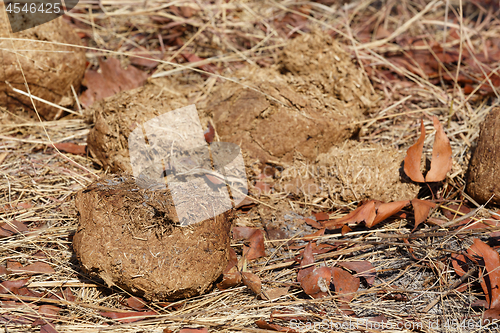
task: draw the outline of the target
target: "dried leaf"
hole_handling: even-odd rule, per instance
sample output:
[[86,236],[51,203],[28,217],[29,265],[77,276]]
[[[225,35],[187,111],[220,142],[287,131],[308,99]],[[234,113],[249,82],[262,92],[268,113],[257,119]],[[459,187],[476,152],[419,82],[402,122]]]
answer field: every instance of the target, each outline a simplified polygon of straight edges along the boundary
[[232,229],[233,235],[233,239],[237,240],[242,239],[249,241],[249,246],[245,245],[244,250],[244,256],[249,260],[256,259],[265,256],[264,236],[262,230],[256,228],[242,227],[235,227]]
[[415,220],[415,225],[412,231],[415,231],[418,226],[426,220],[431,209],[431,208],[435,208],[436,204],[430,201],[417,199],[416,198],[412,200],[411,201],[414,210]]
[[143,310],[147,303],[142,299],[138,297],[133,296],[128,298],[127,299],[127,305],[132,308],[136,310]]
[[268,297],[270,300],[274,300],[284,296],[288,294],[289,287],[279,287],[278,288],[274,288],[266,290],[265,293]]
[[250,272],[241,272],[242,280],[244,285],[248,287],[254,294],[258,295],[260,294],[262,289],[261,282],[260,278],[256,275]]
[[20,288],[26,285],[28,281],[27,279],[21,279],[19,280],[15,280],[5,281],[1,283],[0,284],[0,293],[4,294],[8,294],[15,291]]
[[436,131],[432,154],[431,167],[425,178],[425,182],[438,182],[443,180],[446,178],[446,174],[451,170],[452,166],[452,151],[451,146],[449,140],[444,131],[441,124],[435,115],[433,118],[433,123]]
[[412,180],[416,182],[425,182],[424,176],[420,170],[421,160],[423,151],[423,147],[426,133],[425,132],[425,127],[422,118],[421,123],[421,133],[420,137],[415,144],[408,149],[407,154],[404,160],[404,171],[407,176]]
[[87,145],[80,145],[73,143],[68,142],[66,143],[54,143],[53,145],[60,151],[70,153],[76,155],[80,155],[85,156],[86,154],[86,149]]
[[[492,323],[494,322],[498,324],[498,321],[500,321],[500,310],[499,308],[495,308],[493,309],[489,309],[484,312],[482,318],[483,319],[482,321],[483,325],[487,325]],[[491,324],[490,327],[492,327]]]
[[341,231],[342,236],[346,236],[344,235],[351,231],[353,230],[347,225],[343,225],[345,226],[342,226]]
[[28,265],[24,267],[13,270],[10,270],[14,273],[22,273],[30,275],[41,274],[54,274],[55,270],[48,264],[43,262],[35,262],[35,263]]
[[273,188],[272,184],[265,182],[257,181],[254,186],[257,192],[256,195],[259,196],[262,194],[270,194]]
[[314,259],[312,245],[310,241],[306,246],[303,252],[303,257],[300,263],[300,268],[297,277],[297,282],[301,282],[303,278],[309,274],[314,270],[314,266],[304,267],[314,263]]
[[498,253],[482,241],[476,238],[467,251],[472,260],[477,260],[480,264],[484,261],[485,272],[480,272],[480,277],[481,285],[485,294],[489,308],[499,308],[500,302],[500,270],[498,269],[500,266],[500,257]]
[[15,220],[13,220],[9,222],[11,223],[4,222],[6,223],[0,223],[0,238],[4,237],[8,237],[21,233],[25,233],[29,231],[25,224],[22,222]]
[[100,314],[105,317],[113,319],[115,319],[121,323],[130,323],[138,321],[143,320],[148,317],[157,315],[158,314],[154,311],[146,311],[142,312],[101,312]]
[[88,88],[80,97],[80,102],[84,107],[88,107],[95,102],[114,95],[119,92],[133,89],[142,86],[145,82],[148,75],[131,65],[125,70],[121,68],[119,59],[111,58],[106,61],[99,59],[100,68],[100,72],[93,70],[87,70],[82,84]]
[[227,265],[224,271],[224,274],[228,272],[229,272],[230,269],[237,266],[238,262],[237,254],[236,253],[232,247],[229,247],[229,251],[228,249],[229,255],[229,260]]
[[409,204],[409,200],[405,200],[403,201],[399,201],[387,203],[379,202],[375,202],[376,211],[376,215],[375,219],[371,223],[365,220],[365,225],[370,228],[384,220],[389,217],[399,212],[404,207]]
[[331,270],[327,267],[318,267],[306,276],[301,279],[300,283],[302,288],[306,294],[314,298],[319,298],[323,297],[328,296],[329,287],[331,278]]
[[292,333],[296,332],[296,331],[288,327],[283,327],[276,324],[267,323],[267,322],[263,320],[259,320],[254,323],[259,327],[259,328],[269,330],[281,332],[287,332]]
[[138,52],[133,55],[130,56],[130,61],[132,65],[145,67],[151,69],[155,68],[159,63],[158,59],[154,56],[151,53],[142,51],[143,52]]
[[323,228],[322,224],[314,220],[309,218],[305,218],[304,220],[306,224],[307,224],[312,227],[317,229],[321,229]]
[[363,222],[367,225],[372,224],[376,217],[375,200],[370,200],[359,207],[355,210],[351,212],[347,215],[341,218],[328,221],[324,223],[325,227],[329,230],[339,228],[346,224],[351,224]]
[[349,261],[347,262],[338,262],[337,264],[341,266],[357,273],[355,276],[360,277],[364,277],[369,285],[372,285],[375,281],[376,274],[376,270],[374,266],[368,261]]
[[359,278],[353,276],[346,271],[340,268],[336,267],[332,267],[331,269],[332,281],[333,285],[334,283],[335,290],[337,294],[342,295],[340,298],[348,302],[350,302],[355,295],[353,294],[359,289],[360,283]]
[[320,222],[321,221],[325,221],[329,220],[329,214],[328,214],[324,212],[320,212],[316,213],[313,213],[314,217],[315,215],[316,220]]
[[235,271],[237,272],[232,272],[224,273],[223,276],[223,280],[219,283],[217,284],[217,288],[221,290],[223,290],[238,286],[242,283],[242,277],[240,273],[241,272]]

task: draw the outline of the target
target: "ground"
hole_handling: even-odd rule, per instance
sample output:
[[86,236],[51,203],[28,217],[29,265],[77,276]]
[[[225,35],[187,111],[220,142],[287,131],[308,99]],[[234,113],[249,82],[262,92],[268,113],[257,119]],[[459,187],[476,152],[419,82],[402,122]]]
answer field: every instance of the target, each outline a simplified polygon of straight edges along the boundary
[[[212,331],[240,331],[263,332],[267,330],[370,332],[377,328],[432,332],[496,330],[482,321],[483,312],[500,298],[477,272],[485,266],[492,281],[497,275],[490,265],[498,244],[494,205],[481,206],[465,192],[467,167],[484,118],[498,103],[499,76],[494,71],[500,60],[498,30],[500,26],[498,6],[491,1],[323,1],[312,2],[210,1],[161,2],[82,2],[65,18],[85,45],[88,70],[98,70],[101,57],[118,58],[122,67],[133,65],[149,76],[145,96],[132,89],[86,108],[72,105],[73,114],[63,113],[58,120],[41,121],[31,109],[11,106],[0,109],[0,202],[2,287],[0,317],[5,332],[167,332],[190,328]],[[172,109],[194,103],[198,106],[203,127],[212,122],[216,128],[215,140],[235,138],[222,130],[223,122],[209,109],[214,103],[237,102],[228,84],[238,91],[248,86],[274,108],[271,113],[252,117],[255,124],[292,111],[318,122],[325,114],[335,121],[351,112],[356,114],[344,135],[326,137],[317,130],[311,150],[274,152],[257,125],[249,133],[249,146],[263,148],[267,155],[249,153],[245,160],[252,202],[234,211],[234,224],[238,233],[261,230],[265,252],[248,255],[257,243],[234,236],[231,245],[238,260],[230,272],[247,271],[257,280],[224,289],[215,286],[205,294],[183,300],[140,302],[124,289],[107,287],[105,282],[84,273],[71,246],[78,224],[75,193],[114,169],[83,148],[97,118],[97,112],[113,112],[135,101],[169,104]],[[418,184],[409,180],[402,167],[408,149],[419,139],[421,118],[427,134],[424,142],[422,168],[430,163],[434,139],[433,115],[438,118],[451,144],[453,166],[442,182]],[[426,221],[414,229],[416,212],[411,204],[379,223],[367,228],[365,219],[350,222],[348,228],[324,230],[325,226],[372,199],[392,202],[417,198],[435,202]],[[327,36],[344,51],[356,74],[332,70],[300,73],[314,52],[295,41],[306,36]],[[328,267],[334,282],[321,290],[318,279],[311,285],[320,289],[306,293],[308,285],[297,280],[309,267]],[[375,277],[353,266],[353,262],[368,262],[376,269]],[[93,89],[90,79],[77,95],[85,107],[84,89]],[[359,283],[348,296],[339,289],[353,286],[342,279]],[[118,143],[129,127],[122,124],[116,135]],[[286,112],[278,108],[279,102],[289,105]],[[470,253],[480,250],[482,261]],[[352,84],[355,74],[363,85]],[[463,228],[464,221],[479,228]],[[245,122],[234,124],[244,132]]]

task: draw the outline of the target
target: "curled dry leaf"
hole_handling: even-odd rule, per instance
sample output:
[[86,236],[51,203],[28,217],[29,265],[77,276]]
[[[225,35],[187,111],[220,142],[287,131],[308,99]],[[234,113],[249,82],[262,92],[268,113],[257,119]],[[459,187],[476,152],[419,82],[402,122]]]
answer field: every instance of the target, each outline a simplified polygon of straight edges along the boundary
[[425,178],[425,182],[438,182],[443,180],[446,178],[446,174],[451,170],[452,166],[452,151],[450,143],[448,138],[445,133],[441,124],[435,115],[433,118],[433,123],[436,131],[432,154],[431,167]]
[[45,304],[46,305],[42,305],[38,308],[38,312],[40,316],[40,317],[35,320],[32,325],[35,326],[42,325],[53,320],[57,319],[57,316],[61,309],[58,307],[53,305],[49,305]]
[[336,267],[332,267],[331,270],[332,281],[334,285],[337,294],[341,295],[340,299],[350,302],[354,296],[354,293],[359,289],[360,283],[359,278],[353,276],[348,272],[340,268]]
[[250,272],[241,272],[242,280],[244,285],[248,287],[254,294],[258,295],[262,292],[262,287],[260,278],[256,275]]
[[415,231],[418,226],[426,220],[431,209],[431,208],[435,208],[436,204],[430,201],[417,199],[416,198],[411,201],[414,210],[415,220],[415,225],[413,230],[411,231]]
[[365,225],[370,228],[386,219],[387,218],[399,212],[404,207],[409,204],[409,200],[403,200],[405,201],[400,201],[385,203],[379,201],[375,203],[376,215],[375,219],[369,224],[369,221],[365,221]]
[[471,260],[476,261],[480,266],[484,261],[484,271],[480,271],[480,282],[486,297],[486,300],[490,309],[495,308],[500,308],[500,270],[498,269],[500,266],[500,256],[495,250],[480,240],[476,238],[467,251]]
[[309,218],[306,218],[304,219],[305,223],[314,228],[318,229],[322,229],[323,227],[324,226],[320,223],[314,220]]
[[306,294],[314,298],[319,298],[323,297],[328,296],[329,287],[332,275],[330,269],[327,267],[319,267],[314,269],[311,273],[301,279],[300,283],[302,288]]
[[101,312],[100,314],[105,317],[113,319],[115,319],[121,323],[130,323],[138,321],[143,320],[147,317],[154,316],[158,314],[154,311],[146,311],[142,312]]
[[254,228],[246,227],[235,227],[232,229],[233,235],[233,239],[238,240],[243,239],[249,242],[249,245],[244,245],[244,256],[249,260],[259,258],[265,256],[264,236],[262,230]]
[[240,272],[237,271],[233,272],[223,273],[223,280],[219,283],[217,284],[217,288],[221,290],[223,290],[238,286],[242,283],[242,276]]
[[300,268],[297,277],[297,282],[301,282],[303,278],[309,274],[314,270],[314,266],[305,267],[305,266],[312,265],[314,262],[313,250],[311,241],[306,246],[303,252],[303,257],[300,263]]
[[376,200],[370,200],[340,219],[336,219],[325,222],[325,227],[329,230],[339,228],[347,224],[356,224],[362,222],[369,228],[370,228],[400,211],[404,207],[409,204],[408,200],[386,203]]
[[224,271],[224,274],[230,271],[232,268],[237,266],[238,262],[237,254],[236,253],[232,247],[229,247],[228,254],[229,256],[229,260],[227,265]]
[[314,215],[317,221],[322,222],[320,221],[325,221],[329,220],[329,214],[324,212],[320,212],[312,214]]
[[373,285],[376,275],[376,270],[374,266],[368,261],[350,261],[346,262],[337,262],[338,265],[348,269],[357,273],[356,276],[359,277],[363,277],[369,285]]
[[425,128],[422,118],[421,123],[421,134],[417,142],[408,149],[407,154],[404,160],[404,171],[407,176],[412,180],[416,182],[426,182],[420,168],[424,142],[425,138]]
[[376,215],[375,208],[375,200],[370,200],[359,207],[345,216],[341,218],[328,221],[324,223],[325,227],[330,230],[334,229],[339,228],[346,224],[358,223],[363,222],[371,224],[375,219]]

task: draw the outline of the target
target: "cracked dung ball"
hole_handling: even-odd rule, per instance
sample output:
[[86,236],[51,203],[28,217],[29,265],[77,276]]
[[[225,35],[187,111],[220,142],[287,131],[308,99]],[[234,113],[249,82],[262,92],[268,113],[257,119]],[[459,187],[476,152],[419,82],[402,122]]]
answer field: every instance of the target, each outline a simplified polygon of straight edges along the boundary
[[105,176],[77,193],[75,204],[79,213],[79,225],[73,241],[74,250],[83,270],[92,276],[100,278],[109,286],[117,286],[137,295],[150,300],[173,300],[195,296],[206,292],[222,273],[228,261],[228,249],[230,244],[231,212],[226,212],[215,217],[186,227],[181,227],[178,219],[179,209],[192,209],[194,214],[200,213],[188,204],[174,205],[169,189],[156,189],[152,186],[145,186],[131,176]]

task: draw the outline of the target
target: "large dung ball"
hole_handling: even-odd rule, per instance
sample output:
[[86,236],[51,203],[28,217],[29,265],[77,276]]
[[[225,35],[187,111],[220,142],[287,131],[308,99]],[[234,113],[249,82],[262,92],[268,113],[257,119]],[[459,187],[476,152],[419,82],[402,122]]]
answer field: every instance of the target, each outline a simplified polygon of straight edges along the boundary
[[[5,15],[0,15],[0,37],[9,39],[0,39],[0,60],[1,64],[0,77],[0,105],[9,109],[21,106],[33,108],[30,98],[13,91],[9,84],[13,87],[26,92],[25,82],[27,82],[32,95],[53,103],[64,106],[72,106],[74,99],[72,94],[71,85],[77,92],[82,81],[86,66],[85,51],[81,48],[73,47],[61,44],[80,45],[80,39],[70,26],[60,18],[30,29],[16,33],[10,33],[8,20]],[[63,113],[60,109],[35,100],[35,106],[42,117],[48,120],[54,120]]]
[[195,296],[205,292],[222,273],[228,261],[228,250],[230,243],[231,213],[227,212],[210,219],[185,227],[180,227],[174,204],[169,189],[156,189],[141,185],[139,180],[124,175],[122,176],[108,176],[97,181],[77,193],[75,203],[79,213],[79,225],[73,241],[74,251],[84,270],[90,275],[101,278],[110,286],[118,286],[134,294],[150,300],[171,300]]
[[471,197],[480,203],[484,203],[491,199],[490,203],[500,204],[500,184],[499,180],[500,170],[500,106],[491,110],[490,113],[482,124],[478,141],[469,166],[467,184],[467,191]]

